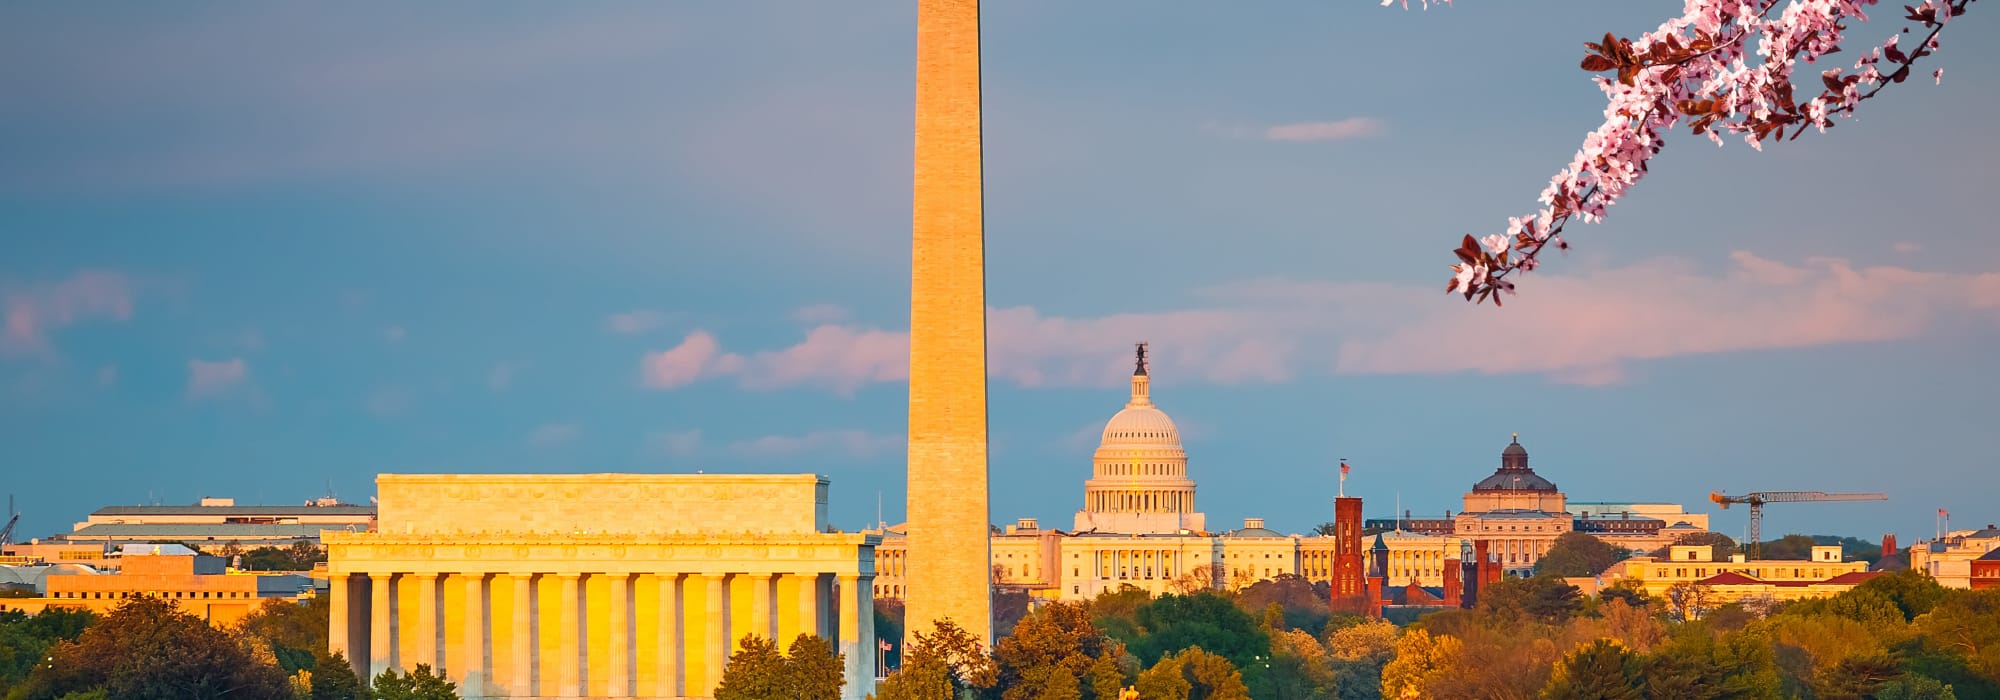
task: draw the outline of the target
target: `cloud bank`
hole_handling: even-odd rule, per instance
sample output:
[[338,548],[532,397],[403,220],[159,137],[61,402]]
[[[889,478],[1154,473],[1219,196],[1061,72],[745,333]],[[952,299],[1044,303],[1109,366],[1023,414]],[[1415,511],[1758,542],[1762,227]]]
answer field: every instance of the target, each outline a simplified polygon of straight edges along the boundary
[[[1795,265],[1737,251],[1718,273],[1679,259],[1659,259],[1566,275],[1544,274],[1528,278],[1525,293],[1499,309],[1462,303],[1434,289],[1392,284],[1265,279],[1202,290],[1189,308],[1085,318],[1051,315],[1029,307],[992,308],[989,314],[989,376],[1020,386],[1113,386],[1129,375],[1131,342],[1152,342],[1155,371],[1183,380],[1225,385],[1282,382],[1304,373],[1371,374],[1534,374],[1568,384],[1605,385],[1623,382],[1629,364],[1668,357],[1906,339],[1930,331],[1954,316],[1974,315],[1992,321],[2000,307],[2000,273],[1968,274],[1925,272],[1895,266],[1859,266],[1840,258],[1809,258]],[[908,333],[846,322],[811,325],[802,340],[785,348],[746,352],[728,351],[707,331],[691,332],[675,347],[645,355],[641,368],[644,386],[668,391],[705,380],[730,379],[751,390],[812,386],[844,394],[870,384],[907,380]]]

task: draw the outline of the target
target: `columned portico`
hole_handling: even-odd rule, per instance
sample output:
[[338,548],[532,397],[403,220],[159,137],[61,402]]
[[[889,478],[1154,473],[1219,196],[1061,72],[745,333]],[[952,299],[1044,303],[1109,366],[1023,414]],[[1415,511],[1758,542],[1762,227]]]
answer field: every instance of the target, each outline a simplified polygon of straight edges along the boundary
[[[671,476],[631,475],[423,477],[384,475],[378,479],[381,518],[378,533],[324,532],[333,590],[329,646],[367,654],[356,665],[372,676],[392,667],[404,673],[424,662],[446,674],[467,698],[712,698],[730,653],[741,636],[818,633],[848,655],[845,697],[859,699],[873,691],[872,583],[875,535],[827,533],[823,520],[825,480],[812,476]],[[559,497],[584,502],[565,522],[532,522],[521,532],[524,508],[544,518]],[[687,531],[719,513],[734,516],[711,531]],[[839,625],[828,624],[829,607],[839,610]]]

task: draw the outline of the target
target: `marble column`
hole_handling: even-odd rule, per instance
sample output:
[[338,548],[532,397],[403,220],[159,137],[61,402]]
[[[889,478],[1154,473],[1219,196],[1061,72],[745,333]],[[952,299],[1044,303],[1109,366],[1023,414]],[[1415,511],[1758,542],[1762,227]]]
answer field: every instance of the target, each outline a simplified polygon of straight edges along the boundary
[[416,617],[415,648],[405,655],[405,665],[412,669],[419,663],[438,671],[441,666],[438,656],[438,613],[436,603],[437,575],[433,573],[406,574],[402,584],[415,587],[417,602]]
[[463,605],[462,644],[465,649],[462,668],[454,669],[453,675],[463,679],[458,682],[460,691],[471,697],[483,697],[490,674],[486,661],[487,637],[485,626],[486,602],[484,573],[463,574],[465,589]]
[[[843,689],[843,696],[850,700],[858,700],[866,695],[859,680],[864,674],[872,679],[874,650],[861,645],[863,636],[861,620],[862,611],[856,603],[863,598],[858,590],[863,585],[857,574],[842,573],[837,575],[838,587],[839,631],[838,649],[844,656],[844,674],[847,682]],[[870,612],[867,626],[872,633],[872,612]]]
[[819,607],[818,587],[820,576],[816,573],[796,573],[798,590],[797,615],[799,622],[799,633],[825,637]]
[[773,618],[771,605],[773,577],[768,574],[747,574],[751,591],[751,620],[741,635],[753,634],[767,640],[775,640],[775,634],[772,629]]
[[678,574],[663,573],[656,574],[658,593],[656,639],[655,647],[658,651],[655,696],[662,697],[680,697],[681,671],[685,655],[681,643],[681,609],[683,602],[680,594]]
[[392,609],[391,585],[394,573],[369,573],[371,590],[369,635],[370,662],[368,674],[369,680],[391,667],[394,640],[391,615]]
[[350,648],[349,601],[351,583],[347,574],[330,575],[329,582],[329,637],[328,642],[329,652],[340,654],[351,661],[354,656]]
[[630,660],[632,653],[630,633],[632,623],[629,606],[629,573],[608,574],[608,627],[606,637],[607,667],[607,696],[622,697],[632,693]]
[[509,694],[519,698],[534,695],[532,682],[534,675],[532,647],[535,641],[530,614],[534,604],[532,592],[532,573],[513,573],[510,577],[512,581],[510,647]]
[[559,617],[559,673],[556,697],[578,697],[580,678],[580,645],[579,634],[581,610],[580,606],[579,585],[581,573],[562,573],[557,575],[562,583],[558,599]]
[[728,654],[732,646],[730,625],[727,616],[725,578],[728,574],[711,573],[703,575],[705,586],[705,644],[704,648],[705,670],[702,696],[713,697],[715,689],[719,684]]

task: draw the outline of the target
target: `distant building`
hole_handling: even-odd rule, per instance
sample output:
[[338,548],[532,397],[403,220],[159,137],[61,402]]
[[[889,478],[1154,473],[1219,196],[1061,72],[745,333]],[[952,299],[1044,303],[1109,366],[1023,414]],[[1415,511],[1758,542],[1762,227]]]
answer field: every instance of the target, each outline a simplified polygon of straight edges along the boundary
[[[1463,510],[1455,515],[1447,510],[1443,518],[1415,517],[1406,512],[1399,518],[1375,518],[1364,521],[1367,530],[1393,534],[1387,543],[1392,553],[1411,547],[1425,551],[1453,551],[1455,540],[1485,541],[1505,571],[1526,575],[1562,534],[1573,531],[1587,534],[1627,552],[1650,552],[1682,541],[1688,536],[1708,532],[1709,515],[1688,513],[1678,504],[1629,502],[1572,502],[1554,483],[1533,470],[1517,436],[1503,451],[1500,467],[1463,495]],[[1437,585],[1435,576],[1425,579],[1423,585]],[[1431,540],[1408,540],[1408,536],[1427,537]]]
[[[1983,529],[1954,531],[1938,539],[1915,542],[1907,550],[1911,568],[1924,572],[1943,586],[1951,588],[1974,588],[1975,562],[1987,559],[1988,555],[2000,550],[2000,529],[1990,524]],[[1994,571],[1989,564],[1980,566],[1981,570]]]
[[1840,546],[1814,546],[1809,560],[1747,560],[1741,553],[1726,561],[1713,560],[1713,547],[1703,545],[1678,545],[1670,547],[1668,558],[1636,557],[1620,563],[1623,579],[1637,581],[1650,596],[1664,597],[1677,586],[1687,586],[1698,590],[1705,606],[1721,605],[1738,602],[1773,602],[1831,596],[1847,591],[1883,572],[1869,570],[1868,561],[1846,560]]
[[178,542],[200,546],[236,544],[245,546],[285,545],[300,541],[317,543],[323,530],[370,531],[375,524],[376,507],[340,503],[328,498],[294,506],[239,506],[230,498],[204,498],[190,506],[109,506],[95,511],[59,540],[68,543]]
[[123,556],[121,571],[112,575],[76,565],[50,566],[42,578],[42,595],[36,598],[0,599],[0,612],[18,610],[34,614],[50,607],[90,610],[105,614],[129,597],[155,597],[172,602],[184,611],[217,625],[231,624],[246,616],[267,600],[310,597],[312,578],[297,574],[268,574],[231,571],[222,557],[164,554]]

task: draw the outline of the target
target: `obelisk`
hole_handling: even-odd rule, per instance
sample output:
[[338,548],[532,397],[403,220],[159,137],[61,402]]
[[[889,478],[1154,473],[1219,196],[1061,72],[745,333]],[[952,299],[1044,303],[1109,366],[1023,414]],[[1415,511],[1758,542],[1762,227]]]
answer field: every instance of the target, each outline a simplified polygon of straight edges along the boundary
[[987,416],[979,24],[978,0],[918,0],[917,46],[908,445],[907,555],[911,572],[905,595],[906,636],[933,630],[937,620],[948,619],[987,645],[991,642]]

